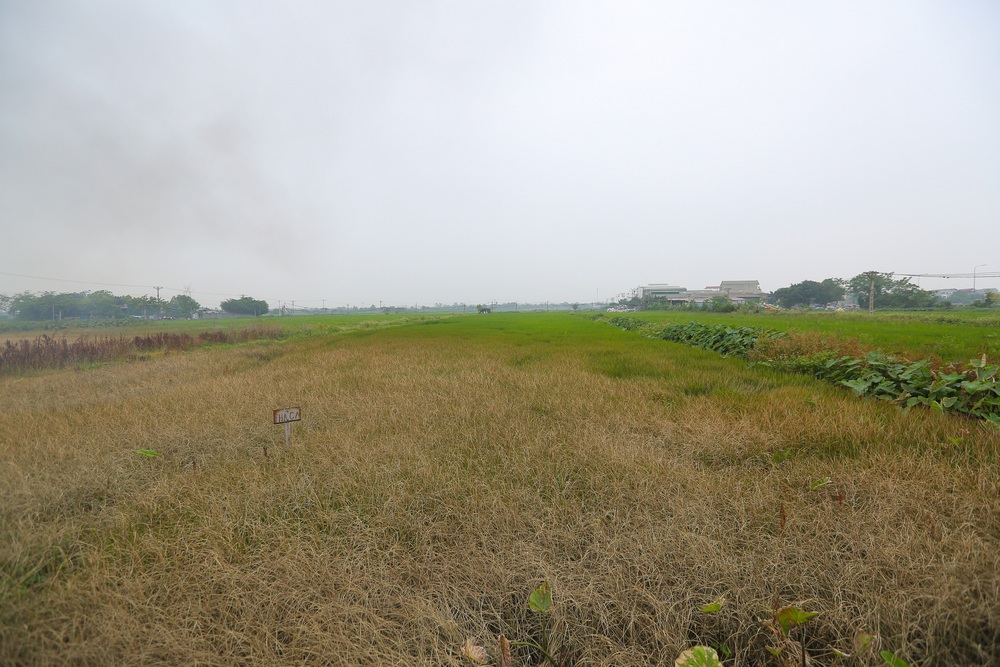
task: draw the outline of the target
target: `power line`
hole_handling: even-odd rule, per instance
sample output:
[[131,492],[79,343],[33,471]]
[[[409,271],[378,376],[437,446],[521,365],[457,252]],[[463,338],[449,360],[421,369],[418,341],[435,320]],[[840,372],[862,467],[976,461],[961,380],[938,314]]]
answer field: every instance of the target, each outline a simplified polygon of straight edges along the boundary
[[146,288],[153,288],[149,285],[121,284],[119,283],[108,283],[89,281],[73,280],[38,276],[14,273],[0,271],[0,275],[51,281],[90,285],[110,286],[121,287]]
[[918,274],[898,273],[892,275],[907,277],[917,277],[940,278],[950,279],[951,278],[961,279],[984,278],[1000,278],[1000,272],[982,272],[978,273],[960,273],[940,274],[922,273]]
[[187,287],[183,288],[164,286],[99,282],[47,277],[32,275],[0,271],[0,275],[49,281],[87,285],[114,287],[120,287],[144,289],[157,290],[163,289],[186,294],[195,294],[211,296],[233,297],[242,296],[230,293],[218,293],[203,291],[194,291]]

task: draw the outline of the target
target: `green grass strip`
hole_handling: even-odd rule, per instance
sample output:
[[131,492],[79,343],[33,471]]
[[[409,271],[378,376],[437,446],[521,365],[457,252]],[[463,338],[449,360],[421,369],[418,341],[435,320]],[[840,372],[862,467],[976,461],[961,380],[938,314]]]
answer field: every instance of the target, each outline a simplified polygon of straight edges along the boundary
[[[757,359],[753,363],[786,371],[810,374],[819,379],[851,389],[857,396],[866,396],[894,403],[906,410],[915,406],[925,406],[935,411],[957,412],[1000,425],[1000,383],[997,378],[1000,366],[987,364],[985,355],[958,368],[954,363],[941,368],[932,367],[929,359],[911,362],[878,352],[871,352],[863,358],[836,355],[831,352],[821,352],[807,356]],[[659,325],[628,317],[603,318],[608,324],[652,338],[674,342],[748,360],[757,343],[765,338],[785,337],[789,334],[759,327],[737,326],[695,322]]]

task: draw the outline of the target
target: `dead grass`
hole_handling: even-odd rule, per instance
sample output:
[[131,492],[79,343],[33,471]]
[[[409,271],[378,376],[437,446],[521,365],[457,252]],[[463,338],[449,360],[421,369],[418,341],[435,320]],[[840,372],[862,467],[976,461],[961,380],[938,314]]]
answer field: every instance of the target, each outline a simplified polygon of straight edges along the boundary
[[[864,344],[857,339],[842,336],[834,333],[811,331],[795,331],[779,337],[765,337],[760,340],[750,354],[750,360],[769,360],[790,361],[802,357],[809,357],[820,353],[829,354],[838,357],[846,356],[864,359],[868,353],[879,351],[878,348]],[[911,358],[915,355],[907,355],[906,360]]]
[[[955,417],[897,410],[800,377],[787,376],[570,317],[501,316],[333,337],[192,352],[141,364],[0,379],[0,605],[0,664],[240,664],[427,665],[462,664],[456,647],[467,637],[537,639],[539,628],[525,601],[540,579],[551,580],[555,594],[553,643],[570,647],[575,665],[667,665],[690,644],[724,640],[735,654],[729,664],[766,664],[766,632],[759,624],[777,601],[819,611],[806,644],[822,665],[831,662],[830,645],[849,652],[854,631],[865,628],[914,665],[997,664],[1000,622],[998,431]],[[287,450],[269,412],[284,405],[302,405],[304,415]],[[727,602],[716,617],[696,611],[721,595]],[[769,454],[785,448],[793,457],[776,466]],[[522,648],[514,664],[537,664]],[[141,447],[163,454],[152,459],[132,453]],[[811,491],[809,483],[827,476],[831,484]]]
[[0,374],[23,373],[38,370],[76,366],[82,368],[92,364],[116,361],[144,361],[149,359],[151,353],[188,351],[206,344],[230,344],[265,339],[278,339],[285,336],[285,331],[276,326],[256,325],[240,329],[205,331],[196,334],[182,333],[150,333],[140,336],[80,336],[73,340],[45,335],[38,336],[33,339],[24,337],[15,342],[9,339],[0,347]]

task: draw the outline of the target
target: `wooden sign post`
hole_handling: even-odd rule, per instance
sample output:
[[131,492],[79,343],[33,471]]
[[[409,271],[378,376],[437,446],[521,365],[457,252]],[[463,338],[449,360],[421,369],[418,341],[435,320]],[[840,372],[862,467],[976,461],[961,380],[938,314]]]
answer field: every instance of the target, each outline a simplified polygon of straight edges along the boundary
[[284,424],[286,446],[290,445],[290,422],[301,421],[301,409],[298,407],[288,407],[281,409],[277,409],[273,411],[274,415],[274,425]]

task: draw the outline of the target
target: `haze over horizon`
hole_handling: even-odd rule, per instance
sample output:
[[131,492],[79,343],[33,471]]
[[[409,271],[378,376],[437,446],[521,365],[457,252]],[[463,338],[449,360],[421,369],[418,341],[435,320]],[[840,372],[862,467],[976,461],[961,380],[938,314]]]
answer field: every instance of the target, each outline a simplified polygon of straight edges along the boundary
[[[159,284],[165,299],[186,288],[205,306],[236,295],[306,305],[592,301],[648,283],[673,283],[696,289],[725,280],[759,280],[767,292],[805,279],[848,278],[867,270],[919,273],[1000,273],[1000,5],[989,1],[796,4],[772,2],[319,2],[265,3],[17,0],[0,4],[0,293],[98,290],[143,295]],[[922,287],[971,287],[971,281],[922,279]],[[1000,287],[998,278],[980,278],[979,287]]]

